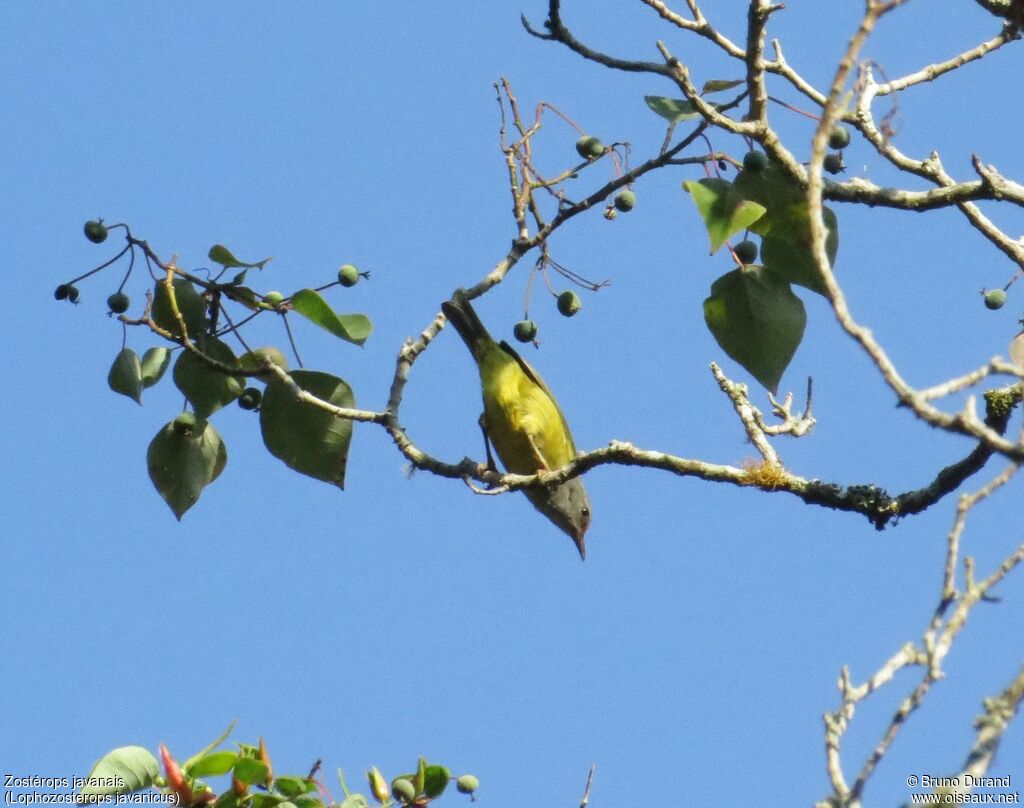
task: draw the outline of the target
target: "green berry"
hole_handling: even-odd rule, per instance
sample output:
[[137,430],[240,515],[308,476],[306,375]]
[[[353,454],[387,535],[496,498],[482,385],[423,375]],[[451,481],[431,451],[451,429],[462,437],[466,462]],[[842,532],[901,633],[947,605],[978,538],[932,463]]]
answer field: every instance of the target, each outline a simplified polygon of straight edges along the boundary
[[987,291],[984,295],[984,302],[986,307],[991,310],[997,310],[1003,307],[1006,301],[1006,292],[1000,288]]
[[589,160],[595,159],[603,155],[605,151],[605,147],[598,137],[586,135],[582,137],[576,142],[575,147],[579,155],[583,158]]
[[517,341],[524,343],[532,342],[535,338],[537,333],[537,327],[534,321],[530,320],[523,320],[515,323],[513,330],[514,335]]
[[841,153],[831,153],[824,156],[823,167],[826,172],[833,174],[837,174],[846,169],[843,161],[843,157]]
[[172,425],[173,431],[180,435],[190,435],[195,431],[196,421],[194,414],[190,412],[182,412],[173,420]]
[[629,189],[618,192],[614,200],[614,205],[617,210],[623,212],[627,212],[633,209],[635,205],[635,193]]
[[471,794],[477,790],[479,786],[479,781],[477,777],[471,774],[467,774],[459,777],[456,782],[456,788],[460,793]]
[[736,245],[734,251],[738,260],[745,265],[753,263],[756,259],[758,252],[758,246],[753,240],[745,240]]
[[262,398],[262,394],[260,390],[256,388],[250,387],[244,390],[240,395],[238,399],[238,404],[242,409],[251,411],[259,408]]
[[129,308],[130,302],[129,296],[122,292],[118,291],[110,295],[107,300],[107,304],[110,311],[116,314],[122,314]]
[[557,303],[558,310],[563,316],[570,317],[574,316],[582,307],[582,303],[578,295],[574,291],[568,290],[563,292],[558,296]]
[[67,285],[67,299],[72,303],[77,303],[79,296],[79,291],[76,286],[71,285]]
[[762,152],[753,150],[746,153],[743,159],[743,166],[745,170],[753,172],[758,172],[767,167],[768,163],[767,155]]
[[256,377],[262,381],[268,382],[275,377],[272,371],[263,370],[266,366],[266,360],[286,371],[289,366],[288,361],[279,349],[270,346],[258,348],[239,357],[239,363],[242,370],[249,371],[260,371]]
[[108,236],[108,232],[106,227],[101,220],[90,220],[85,223],[84,228],[84,233],[87,239],[92,242],[98,244],[104,242]]
[[68,284],[61,284],[54,290],[54,298],[57,300],[63,300],[68,298],[70,289],[74,287]]
[[360,276],[358,269],[352,263],[341,266],[338,272],[338,280],[341,285],[345,287],[351,287],[358,283]]
[[851,138],[849,130],[842,126],[838,125],[833,127],[828,136],[828,145],[830,149],[840,150],[845,148],[850,144]]
[[269,305],[276,308],[284,299],[283,294],[278,291],[270,291],[264,295],[264,302]]
[[392,782],[392,795],[401,802],[406,803],[412,802],[416,796],[416,788],[410,780],[403,778],[398,778]]

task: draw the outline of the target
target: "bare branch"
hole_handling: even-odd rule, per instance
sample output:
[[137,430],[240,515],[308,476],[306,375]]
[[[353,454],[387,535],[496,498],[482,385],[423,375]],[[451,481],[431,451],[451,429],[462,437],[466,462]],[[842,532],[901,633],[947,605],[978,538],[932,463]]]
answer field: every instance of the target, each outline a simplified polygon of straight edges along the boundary
[[766,465],[781,467],[782,463],[781,459],[767,438],[764,431],[761,427],[759,421],[763,421],[761,414],[749,401],[746,385],[737,384],[727,378],[716,363],[712,363],[710,368],[720,388],[729,398],[751,442],[761,455]]
[[668,9],[664,2],[660,0],[640,0],[646,5],[655,10],[663,19],[684,30],[690,31],[711,41],[732,57],[739,59],[745,59],[745,51],[729,40],[708,23],[695,0],[686,0],[694,19],[690,21]]
[[581,798],[580,808],[586,808],[589,803],[594,774],[596,769],[596,765],[592,765],[589,770],[585,786],[584,792]]
[[993,14],[1008,20],[1014,27],[1019,28],[1024,27],[1024,8],[1019,1],[1011,0],[974,0],[978,5]]
[[964,775],[976,778],[985,775],[997,752],[1004,734],[1017,714],[1024,699],[1024,666],[1021,671],[999,695],[984,701],[984,713],[976,719],[975,724],[977,732],[973,745],[958,779],[965,779]]
[[537,38],[559,42],[584,58],[614,69],[630,72],[644,72],[662,75],[669,75],[665,66],[657,63],[626,60],[616,58],[590,48],[577,40],[562,22],[560,12],[560,0],[549,0],[548,19],[543,23],[548,33],[540,32],[533,28],[524,15],[520,19],[526,31]]
[[[843,183],[826,181],[823,193],[824,198],[834,201],[906,210],[912,212],[924,212],[974,201],[1002,199],[1024,207],[1024,187],[1003,178],[991,169],[986,169],[987,175],[984,181],[955,182],[927,191],[913,191],[895,188],[881,188],[865,178],[854,178]],[[1001,186],[998,190],[995,183]]]
[[1008,25],[996,36],[970,49],[942,62],[933,64],[898,79],[879,85],[876,95],[883,96],[923,82],[931,82],[940,76],[957,69],[984,56],[1021,36],[1019,29]]
[[750,102],[748,119],[764,122],[766,118],[767,94],[765,83],[765,69],[764,48],[766,36],[765,29],[770,14],[782,6],[772,6],[770,0],[750,0],[748,12],[747,46],[745,56],[746,68],[746,79]]
[[[991,589],[1024,559],[1024,544],[1017,548],[993,573],[980,583],[973,581],[971,559],[965,559],[966,587],[962,595],[958,594],[953,580],[960,539],[969,510],[1004,486],[1014,476],[1018,467],[1014,463],[973,494],[965,494],[960,498],[954,523],[947,540],[947,558],[938,602],[929,626],[922,637],[923,650],[908,642],[861,685],[853,685],[847,668],[843,667],[838,685],[841,695],[841,704],[837,710],[824,716],[825,728],[826,767],[833,787],[833,796],[818,806],[859,806],[863,789],[908,719],[921,705],[935,682],[943,677],[942,664],[959,632],[966,624],[968,613],[979,603],[989,598]],[[847,786],[841,763],[841,741],[859,703],[892,680],[896,673],[909,666],[922,667],[922,678],[895,711],[881,738],[867,758],[852,786]],[[970,767],[974,749],[979,750],[979,774],[985,770],[1008,722],[1024,694],[1019,676],[1004,693],[1011,696],[992,711],[1002,717],[991,732],[980,731],[965,770]],[[1004,708],[1012,703],[1013,707],[1009,717]],[[956,608],[948,614],[955,602]]]

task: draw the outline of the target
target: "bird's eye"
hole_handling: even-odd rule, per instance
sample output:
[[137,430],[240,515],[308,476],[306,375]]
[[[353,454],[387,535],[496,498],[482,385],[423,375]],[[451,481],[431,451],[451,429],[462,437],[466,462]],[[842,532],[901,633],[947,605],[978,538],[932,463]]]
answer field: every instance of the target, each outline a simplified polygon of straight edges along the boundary
[[586,507],[585,507],[581,509],[581,515],[584,517],[589,518],[590,514],[590,509]]

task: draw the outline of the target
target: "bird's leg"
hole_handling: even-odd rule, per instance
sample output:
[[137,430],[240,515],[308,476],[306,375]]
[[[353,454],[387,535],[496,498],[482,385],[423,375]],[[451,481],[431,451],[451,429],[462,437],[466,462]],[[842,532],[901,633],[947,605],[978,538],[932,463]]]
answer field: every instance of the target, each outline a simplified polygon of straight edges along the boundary
[[498,472],[491,450],[491,444],[484,414],[481,414],[478,420],[479,425],[483,436],[488,470]]
[[527,437],[532,453],[537,464],[537,472],[549,471],[551,470],[548,464],[538,446],[534,434],[527,434]]

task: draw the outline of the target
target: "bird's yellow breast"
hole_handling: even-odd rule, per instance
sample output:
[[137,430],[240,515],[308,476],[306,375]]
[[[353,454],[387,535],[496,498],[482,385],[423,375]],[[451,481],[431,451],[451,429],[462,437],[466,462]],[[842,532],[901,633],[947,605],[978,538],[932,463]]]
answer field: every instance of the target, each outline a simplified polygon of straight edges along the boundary
[[490,438],[503,464],[509,472],[524,474],[559,468],[572,460],[577,454],[559,407],[546,390],[527,374],[516,359],[496,344],[480,361],[485,424]]

